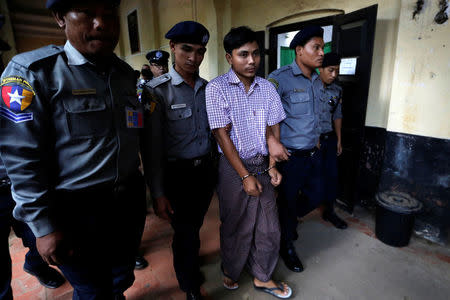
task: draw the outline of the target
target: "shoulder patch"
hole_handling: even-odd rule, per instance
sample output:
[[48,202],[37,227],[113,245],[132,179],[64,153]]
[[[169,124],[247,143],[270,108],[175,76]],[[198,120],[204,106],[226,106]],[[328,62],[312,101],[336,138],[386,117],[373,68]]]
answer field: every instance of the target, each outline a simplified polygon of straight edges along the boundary
[[171,78],[171,76],[167,73],[165,74],[164,74],[155,78],[154,78],[147,83],[145,84],[152,88],[154,88],[170,80]]
[[0,84],[1,90],[1,97],[4,103],[12,112],[16,113],[20,113],[24,111],[31,103],[35,94],[33,89],[27,80],[19,76],[9,76],[3,78]]
[[278,81],[274,78],[268,78],[268,81],[272,83],[275,87],[277,90],[279,86],[279,85]]
[[35,50],[23,53],[17,55],[12,58],[12,61],[27,68],[31,66],[32,64],[45,59],[59,54],[63,52],[64,52],[64,50],[62,46],[49,45]]

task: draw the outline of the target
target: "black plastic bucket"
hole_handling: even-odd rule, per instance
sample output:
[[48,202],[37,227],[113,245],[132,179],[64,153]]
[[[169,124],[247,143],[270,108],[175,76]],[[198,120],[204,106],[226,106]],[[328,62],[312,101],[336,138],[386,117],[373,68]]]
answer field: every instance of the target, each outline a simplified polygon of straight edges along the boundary
[[421,203],[407,194],[404,193],[388,191],[388,192],[379,193],[376,197],[377,202],[376,217],[376,227],[375,232],[378,239],[388,245],[398,247],[408,246],[414,225],[415,215],[422,207]]

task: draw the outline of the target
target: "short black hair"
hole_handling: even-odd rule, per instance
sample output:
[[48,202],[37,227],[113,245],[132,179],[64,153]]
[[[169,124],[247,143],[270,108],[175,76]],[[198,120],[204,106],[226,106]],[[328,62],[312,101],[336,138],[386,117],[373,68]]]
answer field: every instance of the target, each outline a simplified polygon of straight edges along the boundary
[[233,28],[225,35],[223,43],[226,53],[231,54],[233,50],[239,48],[245,44],[251,42],[257,41],[257,36],[255,32],[246,26],[242,26]]

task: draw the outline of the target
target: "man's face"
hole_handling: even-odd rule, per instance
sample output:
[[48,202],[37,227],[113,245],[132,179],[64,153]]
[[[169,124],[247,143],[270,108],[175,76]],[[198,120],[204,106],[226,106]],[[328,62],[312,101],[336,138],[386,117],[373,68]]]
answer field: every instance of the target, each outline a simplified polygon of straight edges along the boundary
[[162,75],[168,72],[168,66],[166,65],[161,65],[157,63],[150,63],[150,69],[154,77],[157,77]]
[[323,39],[319,37],[314,37],[308,41],[304,46],[296,46],[296,54],[301,63],[309,68],[314,69],[320,67],[323,61],[324,53],[323,49],[324,45]]
[[320,75],[321,81],[328,85],[334,82],[334,81],[337,77],[339,74],[339,65],[334,65],[336,66],[328,66],[323,68],[319,68]]
[[226,56],[227,60],[238,77],[242,80],[242,78],[252,80],[255,76],[259,66],[261,57],[260,56],[259,44],[255,41],[244,44],[241,48],[233,49],[231,55],[227,53]]
[[75,48],[82,54],[87,57],[98,58],[105,55],[110,55],[118,43],[119,35],[119,20],[117,8],[107,4],[101,3],[93,3],[89,4],[82,4],[74,5],[65,15],[55,14],[58,25],[65,30],[66,37]]
[[175,43],[171,41],[170,44],[171,50],[174,54],[175,62],[175,66],[185,73],[192,74],[196,73],[199,69],[200,65],[203,60],[206,50],[205,46],[197,44],[183,43]]

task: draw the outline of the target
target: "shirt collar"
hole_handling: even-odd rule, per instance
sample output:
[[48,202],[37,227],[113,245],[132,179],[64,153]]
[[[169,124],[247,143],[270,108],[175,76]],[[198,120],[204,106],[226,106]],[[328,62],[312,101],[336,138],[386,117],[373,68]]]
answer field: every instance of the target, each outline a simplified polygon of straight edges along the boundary
[[[171,76],[171,81],[173,85],[179,85],[184,82],[184,80],[182,76],[176,71],[174,65],[173,66],[169,71],[169,75]],[[207,83],[207,81],[203,79],[199,76],[197,74],[195,81],[195,90],[198,90],[199,88]]]
[[[292,71],[295,76],[302,75],[303,73],[299,66],[298,65],[295,58],[291,64]],[[315,81],[319,76],[316,71],[315,69],[311,74],[311,81]]]
[[82,65],[88,63],[93,64],[85,58],[77,49],[73,47],[69,41],[67,39],[67,41],[64,46],[64,50],[68,59],[68,64],[71,65]]
[[[238,84],[241,82],[240,80],[232,68],[231,67],[227,74],[228,80],[228,82],[234,84]],[[254,80],[250,86],[259,85],[261,78],[257,76],[255,76]]]

